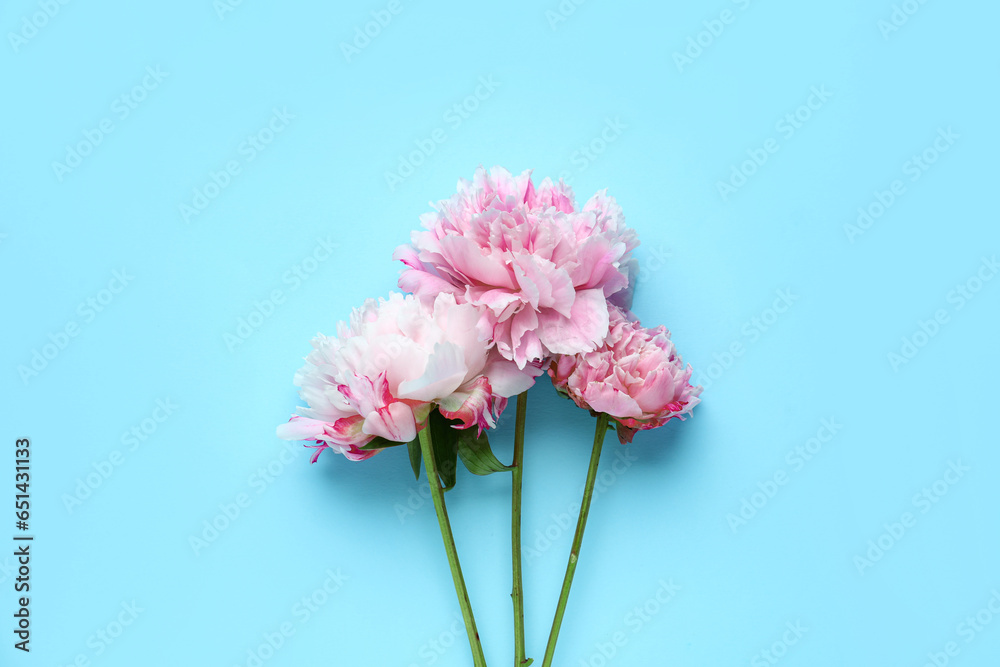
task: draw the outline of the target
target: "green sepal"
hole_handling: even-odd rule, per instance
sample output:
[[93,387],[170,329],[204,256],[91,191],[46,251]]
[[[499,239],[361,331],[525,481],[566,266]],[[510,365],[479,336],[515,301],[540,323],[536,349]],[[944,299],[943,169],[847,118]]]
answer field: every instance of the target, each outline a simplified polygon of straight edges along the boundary
[[362,450],[379,450],[391,447],[402,445],[407,443],[388,440],[377,435],[375,438],[365,445],[358,447]]
[[439,479],[443,490],[447,491],[453,488],[456,482],[458,443],[460,431],[452,427],[462,422],[445,418],[436,408],[428,415],[427,428],[431,429],[431,434],[434,455]]
[[422,455],[419,437],[408,443],[407,442],[410,463],[416,479],[419,479],[421,470]]
[[492,452],[488,438],[485,432],[477,436],[477,429],[474,427],[460,431],[458,442],[458,455],[471,473],[478,475],[487,475],[498,472],[513,470],[513,466],[506,466],[500,462]]

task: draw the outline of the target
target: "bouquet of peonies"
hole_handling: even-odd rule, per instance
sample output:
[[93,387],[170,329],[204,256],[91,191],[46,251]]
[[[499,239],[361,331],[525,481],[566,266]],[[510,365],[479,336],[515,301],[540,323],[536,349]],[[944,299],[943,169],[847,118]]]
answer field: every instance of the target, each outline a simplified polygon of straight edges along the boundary
[[[405,265],[398,286],[410,294],[366,301],[332,337],[319,335],[295,380],[306,406],[277,430],[282,439],[311,441],[315,459],[328,448],[354,461],[369,459],[385,449],[405,444],[416,477],[425,468],[476,667],[486,666],[447,514],[443,493],[455,485],[457,460],[478,476],[508,470],[512,475],[512,535],[515,667],[531,665],[525,653],[520,532],[522,462],[527,391],[546,369],[556,389],[596,417],[596,432],[577,528],[542,666],[550,667],[580,550],[604,437],[614,427],[621,443],[631,442],[636,431],[658,427],[675,417],[683,419],[698,402],[702,388],[690,384],[692,369],[684,366],[665,328],[646,329],[630,311],[638,264],[631,254],[639,242],[614,198],[600,191],[578,210],[570,187],[547,178],[535,187],[529,170],[516,177],[498,166],[488,172],[480,166],[471,182],[460,180],[457,193],[420,219],[424,227],[393,255]],[[508,467],[496,459],[486,435],[513,396],[517,397],[513,462]]]

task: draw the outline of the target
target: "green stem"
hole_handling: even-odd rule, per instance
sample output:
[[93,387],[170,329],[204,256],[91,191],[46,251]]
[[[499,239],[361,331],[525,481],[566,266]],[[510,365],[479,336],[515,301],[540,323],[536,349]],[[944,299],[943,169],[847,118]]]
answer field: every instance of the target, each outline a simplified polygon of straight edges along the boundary
[[609,419],[607,414],[602,413],[598,416],[592,453],[577,526],[572,545],[567,568],[557,608],[545,653],[542,667],[551,667],[558,635],[567,603],[572,582],[580,552],[581,545],[592,498],[603,441],[607,430]]
[[518,395],[515,430],[512,478],[512,524],[511,528],[512,544],[512,596],[514,611],[515,652],[515,667],[522,667],[527,661],[525,651],[524,613],[522,571],[521,526],[521,499],[523,452],[527,399],[527,391]]
[[475,667],[486,667],[486,663],[476,626],[470,601],[463,577],[455,543],[448,516],[433,450],[429,423],[418,435],[433,502],[437,515],[456,591],[467,631]]

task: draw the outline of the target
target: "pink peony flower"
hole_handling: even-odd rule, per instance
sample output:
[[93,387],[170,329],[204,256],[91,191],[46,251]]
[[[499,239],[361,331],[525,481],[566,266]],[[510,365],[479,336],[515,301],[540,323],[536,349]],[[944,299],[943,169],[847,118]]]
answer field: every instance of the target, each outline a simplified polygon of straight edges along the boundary
[[685,370],[681,357],[676,352],[668,331],[663,326],[652,329],[643,328],[630,312],[612,306],[610,331],[603,345],[595,351],[576,355],[562,355],[553,359],[549,373],[557,390],[571,398],[577,405],[595,412],[608,414],[616,421],[619,440],[624,444],[631,441],[636,431],[658,427],[675,417],[683,420],[700,401],[702,387],[689,384],[693,369],[689,364]]
[[622,292],[624,306],[630,298],[630,278],[636,269],[630,253],[638,244],[636,233],[625,225],[621,207],[603,191],[595,195],[579,211],[575,207],[572,190],[561,181],[557,184],[546,178],[536,189],[527,170],[516,177],[496,166],[489,173],[480,166],[471,183],[460,179],[456,196],[437,204],[437,211],[420,217],[425,231],[414,231],[409,244],[398,247],[394,256],[406,265],[399,278],[400,288],[424,296],[447,293],[480,309],[479,329],[482,340],[492,343],[504,358],[515,361],[519,369],[555,354],[573,354],[595,350],[607,335],[609,324],[609,299]]
[[521,370],[489,349],[478,336],[479,311],[472,305],[456,303],[454,295],[444,293],[431,300],[393,293],[388,299],[370,299],[352,313],[349,323],[340,322],[337,337],[318,336],[312,341],[313,349],[294,379],[306,404],[289,422],[278,427],[278,437],[290,440],[315,440],[313,461],[328,447],[352,460],[368,459],[378,451],[360,449],[376,437],[403,443],[413,440],[435,405],[445,417],[463,422],[461,427],[493,427],[508,398],[529,388],[540,371],[536,366]]

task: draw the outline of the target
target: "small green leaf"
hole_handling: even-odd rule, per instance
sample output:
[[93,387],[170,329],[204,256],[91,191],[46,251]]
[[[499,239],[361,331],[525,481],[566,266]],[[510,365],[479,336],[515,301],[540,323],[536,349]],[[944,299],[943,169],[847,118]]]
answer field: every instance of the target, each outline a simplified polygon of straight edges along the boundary
[[488,475],[493,473],[512,470],[514,466],[506,466],[500,462],[492,452],[486,433],[477,436],[475,427],[460,431],[458,442],[458,454],[469,471],[477,475]]
[[449,490],[454,487],[456,480],[459,431],[452,426],[461,422],[445,418],[436,408],[428,417],[428,426],[431,430],[432,444],[440,482],[444,491]]
[[407,444],[402,442],[390,441],[381,437],[376,436],[373,440],[359,448],[363,450],[378,450],[401,445]]
[[530,658],[527,658],[526,660],[522,662],[523,667],[530,667],[531,664],[533,664],[534,660]]
[[420,475],[422,458],[421,449],[419,437],[408,443],[408,450],[410,463],[416,479],[419,479]]

